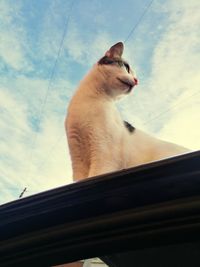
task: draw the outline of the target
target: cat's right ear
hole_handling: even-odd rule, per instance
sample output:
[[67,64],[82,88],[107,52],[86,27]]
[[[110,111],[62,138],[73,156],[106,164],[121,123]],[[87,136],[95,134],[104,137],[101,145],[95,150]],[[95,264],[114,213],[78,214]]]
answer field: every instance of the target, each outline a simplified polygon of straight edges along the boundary
[[105,56],[109,57],[110,58],[121,58],[122,54],[123,54],[124,46],[122,42],[119,42],[117,43],[110,48],[106,53]]

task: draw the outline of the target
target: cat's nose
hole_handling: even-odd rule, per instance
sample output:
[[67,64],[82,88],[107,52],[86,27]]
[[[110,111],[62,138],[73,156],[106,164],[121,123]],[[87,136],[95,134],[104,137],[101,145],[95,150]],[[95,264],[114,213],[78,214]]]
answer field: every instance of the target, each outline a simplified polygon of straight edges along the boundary
[[138,79],[136,78],[132,79],[134,80],[134,85],[138,85]]

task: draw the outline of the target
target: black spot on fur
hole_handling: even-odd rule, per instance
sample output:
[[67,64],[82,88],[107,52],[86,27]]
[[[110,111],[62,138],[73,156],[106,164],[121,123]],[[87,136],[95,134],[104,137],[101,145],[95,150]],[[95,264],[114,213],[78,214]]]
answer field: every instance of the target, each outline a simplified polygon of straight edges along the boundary
[[124,121],[124,124],[126,128],[127,128],[130,133],[133,133],[135,129],[135,127],[134,127],[129,123],[126,121]]
[[98,64],[102,65],[105,64],[113,64],[115,61],[112,59],[106,56],[102,57],[98,62]]

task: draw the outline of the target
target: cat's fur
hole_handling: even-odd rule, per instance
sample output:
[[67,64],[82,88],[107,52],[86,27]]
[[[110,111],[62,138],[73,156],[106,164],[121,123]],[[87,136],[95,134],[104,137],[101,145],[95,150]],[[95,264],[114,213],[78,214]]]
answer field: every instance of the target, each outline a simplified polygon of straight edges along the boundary
[[138,82],[133,71],[127,63],[122,59],[123,47],[123,43],[119,42],[110,48],[105,55],[91,70],[81,82],[69,105],[68,112],[65,123],[72,163],[73,173],[73,180],[79,180],[88,177],[123,169],[183,153],[188,151],[187,149],[174,144],[159,140],[133,127],[128,123],[123,121],[116,107],[115,102],[118,98],[129,93]]

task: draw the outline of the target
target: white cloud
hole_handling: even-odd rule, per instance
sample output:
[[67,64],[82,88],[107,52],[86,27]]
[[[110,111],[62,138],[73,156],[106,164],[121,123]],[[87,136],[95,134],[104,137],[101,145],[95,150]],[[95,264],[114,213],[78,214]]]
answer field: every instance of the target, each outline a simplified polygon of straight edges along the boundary
[[[103,56],[108,48],[112,45],[113,45],[114,42],[111,37],[106,32],[98,31],[97,30],[96,34],[91,37],[87,40],[81,36],[77,26],[76,24],[71,22],[70,28],[70,32],[68,35],[67,41],[65,43],[64,49],[73,59],[75,61],[81,64],[88,66],[90,66],[97,62],[97,60]],[[93,40],[91,42],[91,40],[93,36]]]
[[[26,195],[35,193],[72,182],[71,165],[64,130],[64,121],[65,111],[61,114],[55,112],[55,106],[60,104],[64,108],[60,108],[65,110],[66,103],[61,97],[65,86],[70,84],[62,80],[56,87],[61,89],[56,95],[54,90],[53,95],[49,94],[49,101],[43,110],[44,114],[41,119],[42,126],[39,132],[36,134],[30,125],[29,118],[30,109],[33,115],[37,115],[41,106],[41,87],[45,92],[47,82],[42,80],[36,80],[20,77],[15,81],[8,83],[10,87],[15,87],[15,92],[11,91],[9,87],[0,87],[0,98],[1,120],[0,119],[1,134],[3,142],[0,143],[1,159],[0,163],[2,188],[3,192],[0,197],[0,203],[17,198],[20,191],[25,187],[29,188]],[[32,92],[23,90],[23,94],[20,94],[20,88],[29,88]],[[33,91],[35,94],[38,98],[33,97]],[[29,100],[29,95],[31,96]]]
[[1,16],[0,19],[1,26],[0,33],[0,57],[8,66],[13,68],[18,71],[21,70],[26,70],[31,69],[31,64],[28,59],[27,61],[26,54],[28,41],[26,37],[26,32],[23,26],[23,19],[20,12],[21,6],[19,1],[14,4],[10,1],[6,1],[2,0],[0,3]]
[[[169,24],[161,40],[155,50],[153,61],[152,81],[152,85],[154,88],[154,94],[160,91],[159,99],[163,104],[165,99],[168,104],[166,107],[169,108],[169,117],[164,123],[164,127],[159,134],[167,139],[181,144],[193,149],[200,149],[200,144],[197,140],[197,136],[200,136],[200,126],[198,125],[200,110],[200,63],[198,59],[200,58],[200,27],[200,14],[197,7],[197,1],[182,1],[179,5],[173,1],[169,7]],[[183,106],[186,102],[187,106]]]
[[[89,65],[94,64],[97,60],[105,51],[112,43],[111,39],[106,32],[99,31],[92,33],[88,33],[85,36],[85,32],[80,31],[80,25],[77,23],[76,14],[80,9],[82,13],[82,4],[83,3],[76,3],[71,11],[71,4],[67,5],[64,13],[63,6],[62,9],[58,2],[53,1],[49,7],[45,17],[44,22],[42,26],[41,37],[41,47],[44,52],[47,56],[51,56],[57,54],[59,45],[60,45],[66,25],[66,21],[68,20],[65,38],[63,44],[62,53],[71,57],[72,60],[78,63],[85,65]],[[88,7],[84,12],[88,13]],[[61,24],[63,29],[64,30],[60,31]],[[95,8],[96,10],[96,6],[91,8]],[[54,38],[51,37],[54,36]]]
[[19,70],[23,68],[24,64],[24,56],[23,49],[20,43],[16,33],[10,32],[4,31],[6,32],[1,32],[0,43],[0,55],[6,64],[10,65],[13,68],[17,70]]
[[200,120],[200,114],[199,110],[200,100],[195,103],[193,101],[192,106],[190,103],[182,108],[180,112],[173,112],[171,117],[172,118],[168,120],[167,124],[163,127],[159,133],[159,137],[163,139],[171,141],[175,143],[178,143],[193,150],[197,150],[200,149],[200,127],[198,123]]
[[[6,88],[1,88],[0,95],[1,121],[0,120],[1,133],[3,141],[0,143],[1,159],[0,163],[1,173],[1,182],[4,181],[4,187],[6,190],[7,186],[5,185],[10,185],[7,187],[17,188],[23,183],[21,179],[21,175],[24,171],[20,168],[22,167],[27,157],[24,140],[26,136],[30,136],[30,130],[27,124],[26,109],[21,103],[16,101]],[[4,198],[4,192],[1,196],[1,203]]]
[[[0,30],[1,35],[0,50],[0,56],[7,65],[17,71],[18,75],[10,77],[9,75],[2,73],[0,88],[0,102],[1,118],[0,122],[1,134],[1,138],[0,149],[1,153],[0,170],[1,175],[0,182],[2,190],[0,197],[0,204],[13,199],[17,198],[24,187],[28,187],[28,191],[25,195],[36,193],[54,187],[71,182],[71,166],[66,139],[64,135],[64,118],[66,107],[67,98],[71,95],[73,86],[66,76],[66,80],[55,80],[51,82],[46,101],[45,101],[48,85],[49,87],[49,79],[44,80],[34,77],[34,71],[31,77],[27,77],[21,73],[30,67],[27,51],[27,46],[26,29],[23,24],[20,2],[14,3],[11,1],[0,1],[2,27]],[[36,133],[30,122],[30,119],[40,119],[40,131]]]
[[14,23],[15,22],[15,18],[19,18],[20,17],[20,13],[21,5],[19,0],[16,6],[16,4],[14,5],[12,4],[13,2],[9,0],[1,0],[0,4],[1,16],[1,20],[2,24],[9,24],[9,25]]

